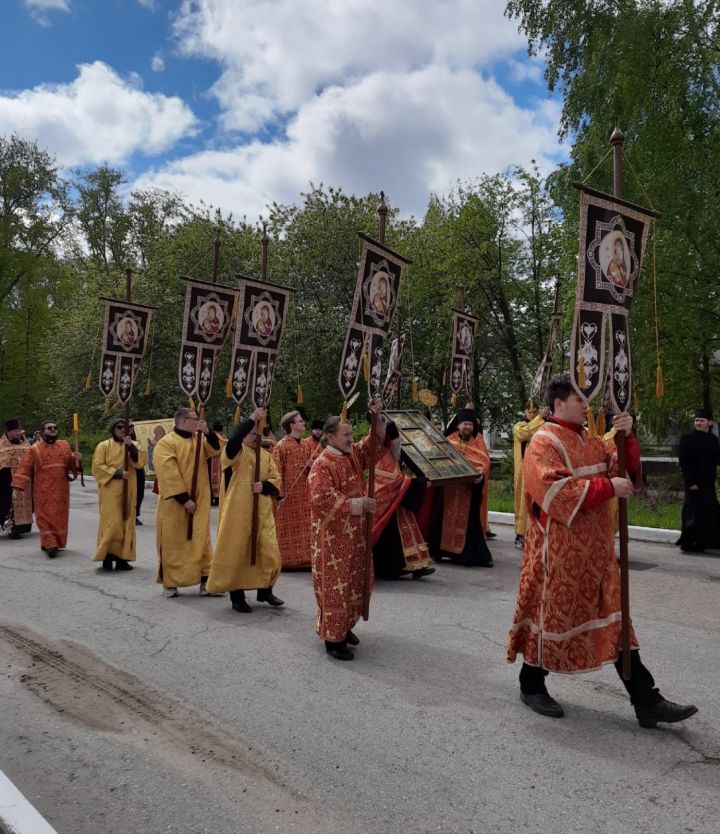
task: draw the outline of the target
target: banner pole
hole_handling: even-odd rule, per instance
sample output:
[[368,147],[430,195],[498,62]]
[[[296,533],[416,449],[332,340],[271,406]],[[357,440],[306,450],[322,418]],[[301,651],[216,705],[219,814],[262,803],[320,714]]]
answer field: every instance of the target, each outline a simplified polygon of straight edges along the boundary
[[[631,674],[630,637],[630,608],[628,526],[627,499],[618,498],[619,515],[620,563],[621,591],[621,618],[622,674],[625,681],[630,680]],[[623,184],[623,148],[625,136],[617,125],[610,138],[613,154],[613,195],[618,198],[622,198]],[[626,437],[624,432],[617,432],[615,438],[618,460],[618,477],[627,477],[626,456]]]
[[[126,444],[124,447],[123,482],[123,520],[127,521],[129,517],[129,448]],[[128,267],[125,271],[126,283],[126,301],[129,303],[132,299],[132,269]],[[130,413],[130,404],[129,399],[125,402],[124,415],[125,437],[129,437]]]

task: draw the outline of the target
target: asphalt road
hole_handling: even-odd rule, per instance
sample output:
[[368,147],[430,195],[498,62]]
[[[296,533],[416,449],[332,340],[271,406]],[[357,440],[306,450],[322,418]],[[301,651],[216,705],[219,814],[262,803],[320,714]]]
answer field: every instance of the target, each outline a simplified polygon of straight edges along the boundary
[[720,688],[719,637],[720,558],[682,555],[672,546],[632,544],[633,615],[644,659],[668,699],[697,703],[701,712],[685,724],[658,730],[639,729],[615,670],[551,678],[550,691],[566,706],[566,717],[560,721],[539,717],[518,701],[517,666],[506,665],[504,655],[520,564],[510,528],[497,528],[493,570],[463,568],[443,563],[432,578],[378,584],[368,620],[356,629],[361,642],[352,664],[329,660],[313,630],[314,601],[309,573],[282,574],[275,590],[287,603],[277,611],[258,604],[252,616],[233,613],[228,598],[201,598],[190,588],[177,599],[165,599],[155,582],[154,497],[148,492],[139,537],[139,558],[133,573],[104,574],[91,561],[97,522],[95,489],[73,485],[70,549],[52,561],[40,552],[37,532],[19,542],[0,539],[0,767],[61,834],[185,834],[287,831],[338,834],[529,832],[536,834],[708,834],[720,830]]

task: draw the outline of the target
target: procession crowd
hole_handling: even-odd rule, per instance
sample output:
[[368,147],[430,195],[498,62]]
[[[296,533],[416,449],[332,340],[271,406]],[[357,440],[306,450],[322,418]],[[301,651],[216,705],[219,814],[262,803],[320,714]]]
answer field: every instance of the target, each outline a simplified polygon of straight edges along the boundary
[[[350,662],[360,641],[353,630],[366,613],[374,578],[429,577],[443,558],[471,567],[493,567],[487,512],[490,459],[477,415],[470,402],[446,428],[447,440],[478,473],[473,480],[433,486],[405,465],[399,427],[383,417],[381,400],[370,403],[371,432],[356,443],[349,420],[336,416],[307,425],[301,409],[282,417],[283,440],[264,434],[265,410],[256,408],[227,438],[218,423],[210,427],[195,410],[180,407],[174,415],[174,430],[157,441],[152,450],[157,495],[157,580],[167,598],[179,597],[181,588],[198,587],[201,596],[228,594],[234,612],[252,613],[246,592],[256,591],[256,601],[276,608],[285,604],[274,592],[281,570],[310,569],[317,604],[316,631],[331,658]],[[551,379],[544,409],[538,411],[531,402],[514,429],[516,545],[524,550],[519,587],[508,643],[507,661],[521,657],[520,698],[538,714],[558,718],[565,712],[547,690],[547,674],[586,672],[614,663],[642,727],[681,721],[696,713],[698,708],[665,700],[640,658],[636,636],[630,626],[630,676],[624,680],[621,632],[620,576],[614,547],[616,498],[630,499],[640,478],[640,453],[629,413],[615,414],[612,431],[601,436],[586,427],[587,406],[565,374]],[[70,485],[82,469],[82,460],[59,435],[56,421],[46,421],[36,442],[28,444],[18,420],[8,420],[0,444],[0,522],[11,537],[19,538],[30,530],[34,513],[44,552],[52,559],[67,545]],[[117,418],[93,455],[91,470],[97,483],[100,515],[94,559],[104,571],[130,571],[136,556],[136,527],[148,453],[134,440],[132,422]],[[710,464],[718,464],[720,450],[706,415],[699,418],[681,459],[687,484],[682,549],[699,549],[716,543],[702,536],[702,525],[720,518]],[[617,434],[624,435],[628,477],[618,475]],[[210,533],[212,503],[220,504],[214,547]],[[374,497],[368,497],[366,470],[374,471]]]

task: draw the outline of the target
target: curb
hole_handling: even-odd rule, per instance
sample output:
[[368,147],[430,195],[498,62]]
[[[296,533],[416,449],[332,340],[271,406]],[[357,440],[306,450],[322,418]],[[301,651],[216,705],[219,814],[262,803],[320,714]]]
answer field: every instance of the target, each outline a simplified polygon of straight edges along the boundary
[[[632,540],[659,543],[674,544],[680,536],[680,530],[661,528],[652,528],[633,526],[628,526],[629,540]],[[514,525],[515,518],[513,513],[509,513],[494,511],[490,511],[488,515],[491,522],[503,525]]]
[[46,821],[1,770],[0,772],[0,834],[59,834],[56,830]]

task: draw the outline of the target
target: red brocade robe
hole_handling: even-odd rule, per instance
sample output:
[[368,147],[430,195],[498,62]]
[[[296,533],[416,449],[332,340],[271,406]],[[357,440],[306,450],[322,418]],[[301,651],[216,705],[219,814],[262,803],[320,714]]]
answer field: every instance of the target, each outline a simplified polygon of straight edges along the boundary
[[376,511],[373,518],[373,547],[386,527],[395,516],[398,528],[406,570],[412,571],[431,566],[431,561],[428,546],[419,527],[415,514],[401,505],[402,498],[410,487],[413,479],[403,473],[396,459],[390,451],[377,462],[375,470],[375,487]]
[[[352,499],[366,496],[366,486],[363,471],[368,466],[369,454],[368,437],[353,445],[352,452],[347,455],[328,447],[320,453],[312,467],[308,479],[312,529],[311,542],[313,584],[318,607],[315,630],[323,640],[334,642],[344,641],[348,631],[352,629],[363,613],[363,594],[365,571],[366,541],[365,534],[366,514],[352,515]],[[378,456],[382,451],[378,445]]]
[[[462,553],[465,543],[471,500],[471,483],[444,486],[443,525],[440,549],[449,553]],[[482,531],[486,529],[483,525],[482,511],[483,503],[487,508],[487,495],[490,473],[490,459],[485,442],[480,433],[469,441],[462,441],[455,431],[447,438],[453,446],[478,472],[483,474],[483,496],[479,511]]]
[[41,536],[41,547],[47,550],[53,548],[65,548],[67,541],[69,513],[69,480],[75,480],[78,473],[73,453],[68,443],[62,439],[50,444],[39,438],[31,447],[21,460],[13,478],[13,488],[26,491],[32,490],[33,502],[36,520]]
[[[30,491],[18,491],[12,496],[12,480],[23,458],[29,451],[30,445],[26,440],[18,443],[12,443],[4,433],[0,437],[0,470],[7,469],[8,473],[4,477],[3,483],[7,490],[7,506],[8,512],[12,507],[13,519],[13,528],[19,532],[29,532],[31,528],[33,515],[32,500],[32,495]],[[0,527],[4,520],[2,511],[0,511]]]
[[308,471],[305,467],[312,455],[311,447],[302,441],[287,435],[271,451],[285,491],[282,496],[283,500],[277,505],[275,517],[277,529],[277,535],[283,569],[290,568],[303,568],[311,566],[310,517],[310,507],[308,501]]
[[[585,428],[574,429],[567,424],[548,422],[533,437],[526,451],[523,466],[524,489],[528,510],[528,524],[514,621],[510,632],[507,659],[511,662],[521,653],[526,663],[551,671],[568,673],[590,671],[617,660],[621,647],[621,612],[620,575],[615,553],[611,501],[614,491],[609,479],[617,474],[617,458],[614,444],[590,438]],[[633,435],[626,442],[628,470],[630,477],[639,468],[639,447]],[[630,638],[631,648],[637,648],[637,641],[631,627]]]

